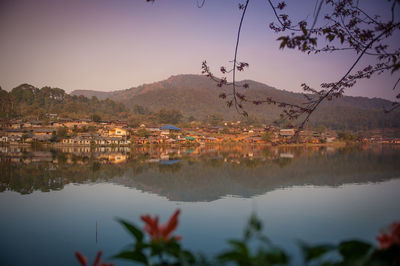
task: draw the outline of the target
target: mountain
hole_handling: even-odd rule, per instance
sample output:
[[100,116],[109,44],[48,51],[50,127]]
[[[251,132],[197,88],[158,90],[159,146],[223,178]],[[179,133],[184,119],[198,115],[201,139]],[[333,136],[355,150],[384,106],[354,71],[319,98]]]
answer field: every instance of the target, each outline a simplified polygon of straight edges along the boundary
[[[96,96],[100,99],[108,98],[116,102],[122,103],[128,108],[132,108],[136,105],[140,105],[152,111],[157,111],[163,108],[168,109],[180,109],[186,117],[192,116],[199,120],[214,114],[220,115],[229,120],[243,119],[234,108],[228,108],[223,100],[217,96],[222,92],[229,92],[230,88],[218,88],[215,82],[204,76],[198,75],[175,75],[165,80],[124,90],[110,92],[86,91],[73,91],[71,95],[82,95],[88,97]],[[391,101],[377,98],[356,97],[346,96],[341,98],[323,102],[319,108],[311,117],[310,124],[315,125],[322,124],[335,129],[364,129],[388,127],[393,128],[400,128],[399,111],[386,114],[382,110],[391,106]],[[300,103],[306,100],[302,94],[276,89],[265,84],[250,80],[240,81],[249,84],[249,88],[245,92],[248,99],[264,99],[268,97],[285,102]],[[273,105],[263,104],[258,106],[248,103],[243,106],[251,117],[266,123],[270,123],[280,117],[281,109]]]

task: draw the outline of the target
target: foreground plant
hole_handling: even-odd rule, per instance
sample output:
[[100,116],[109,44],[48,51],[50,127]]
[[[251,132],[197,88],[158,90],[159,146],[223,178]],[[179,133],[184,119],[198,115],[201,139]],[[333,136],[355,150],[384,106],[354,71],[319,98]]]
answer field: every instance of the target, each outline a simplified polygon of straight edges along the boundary
[[139,228],[132,224],[123,220],[118,220],[134,238],[135,242],[127,249],[126,249],[113,257],[138,262],[147,265],[191,265],[195,264],[195,257],[191,252],[184,250],[178,241],[182,238],[179,236],[170,236],[174,232],[178,225],[178,217],[181,211],[177,209],[166,224],[159,224],[159,217],[157,216],[153,217],[149,215],[141,216],[141,220],[145,223],[144,231],[148,232],[149,238],[147,238]]
[[[172,235],[179,223],[178,218],[181,210],[176,210],[166,224],[159,224],[159,217],[148,215],[140,216],[145,225],[143,230],[149,235],[147,236],[136,226],[124,220],[118,220],[134,238],[134,242],[113,258],[128,260],[145,265],[235,265],[242,266],[283,265],[291,265],[290,255],[285,250],[273,244],[262,232],[262,222],[253,214],[250,218],[241,239],[234,239],[228,240],[228,248],[218,254],[213,258],[208,258],[203,255],[195,255],[182,247],[179,241],[181,237]],[[299,243],[304,265],[330,265],[343,266],[347,265],[370,266],[400,265],[400,223],[395,222],[377,236],[378,246],[359,240],[351,240],[343,241],[336,245],[327,244],[309,245],[303,242]],[[87,258],[77,251],[76,255],[82,266],[87,266]],[[99,252],[93,265],[98,266],[114,265],[100,262],[101,252]]]

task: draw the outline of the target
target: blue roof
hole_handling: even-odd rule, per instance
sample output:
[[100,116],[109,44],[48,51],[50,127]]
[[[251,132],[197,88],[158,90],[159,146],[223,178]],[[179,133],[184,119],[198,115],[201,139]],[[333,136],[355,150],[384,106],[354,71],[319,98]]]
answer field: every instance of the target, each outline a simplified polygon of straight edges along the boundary
[[181,130],[181,129],[176,127],[172,125],[168,125],[160,127],[161,130]]

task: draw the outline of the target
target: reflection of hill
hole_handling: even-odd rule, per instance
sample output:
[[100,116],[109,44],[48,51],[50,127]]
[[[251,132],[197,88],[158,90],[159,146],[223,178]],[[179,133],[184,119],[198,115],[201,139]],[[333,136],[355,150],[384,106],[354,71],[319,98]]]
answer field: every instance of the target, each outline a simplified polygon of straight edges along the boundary
[[[374,146],[362,149],[358,148],[334,150],[330,148],[279,148],[270,149],[260,148],[249,151],[249,147],[219,149],[219,148],[197,151],[189,154],[174,150],[168,152],[178,159],[160,162],[156,159],[167,152],[150,150],[139,152],[135,151],[131,154],[120,151],[108,154],[100,153],[64,153],[55,151],[35,152],[11,152],[0,156],[0,191],[11,190],[26,194],[38,190],[45,191],[62,189],[68,183],[112,182],[163,196],[175,201],[212,201],[228,195],[250,197],[280,188],[305,185],[326,186],[338,186],[351,183],[379,182],[400,177],[400,151],[392,146]],[[104,158],[124,158],[118,164]]]
[[213,163],[206,161],[192,164],[184,163],[179,172],[162,172],[150,169],[137,175],[126,175],[113,179],[113,182],[164,196],[171,200],[180,201],[211,201],[229,195],[235,195],[243,197],[252,197],[279,188],[307,185],[324,186],[338,186],[350,183],[378,182],[400,177],[400,167],[397,163],[400,158],[400,154],[390,149],[384,149],[380,154],[371,150],[338,152],[323,155],[317,154],[304,154],[290,163],[283,166],[272,161],[263,161],[254,167],[248,167],[244,164],[237,165],[224,163],[222,159],[214,159]]

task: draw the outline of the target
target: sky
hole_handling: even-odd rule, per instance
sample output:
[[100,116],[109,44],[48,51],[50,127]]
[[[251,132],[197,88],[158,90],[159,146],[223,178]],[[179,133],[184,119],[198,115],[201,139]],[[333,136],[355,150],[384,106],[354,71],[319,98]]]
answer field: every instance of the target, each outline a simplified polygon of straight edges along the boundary
[[[9,90],[23,83],[28,83],[40,88],[44,86],[59,87],[68,92],[79,89],[107,91],[125,89],[143,84],[159,81],[178,74],[201,74],[201,63],[206,59],[212,70],[218,72],[219,66],[228,66],[233,58],[237,31],[241,13],[238,7],[239,0],[207,0],[202,8],[197,8],[197,0],[157,0],[153,3],[148,3],[144,0],[0,0],[0,86],[4,89]],[[267,27],[274,19],[272,11],[265,0],[251,0],[244,21],[238,54],[238,59],[249,63],[249,69],[239,75],[238,79],[251,79],[281,89],[298,92],[302,91],[299,84],[306,83],[317,88],[321,82],[332,82],[340,78],[352,64],[357,55],[352,52],[320,55],[308,55],[292,50],[279,50],[278,36]],[[384,98],[394,100],[400,89],[392,90],[394,84],[399,77],[397,71],[397,77],[387,74],[360,83],[347,91],[346,95]],[[312,17],[316,0],[289,1],[287,13],[298,18]],[[368,10],[381,12],[384,16],[386,11],[382,3],[387,1],[361,0]],[[395,37],[394,43],[400,43],[400,38]]]

